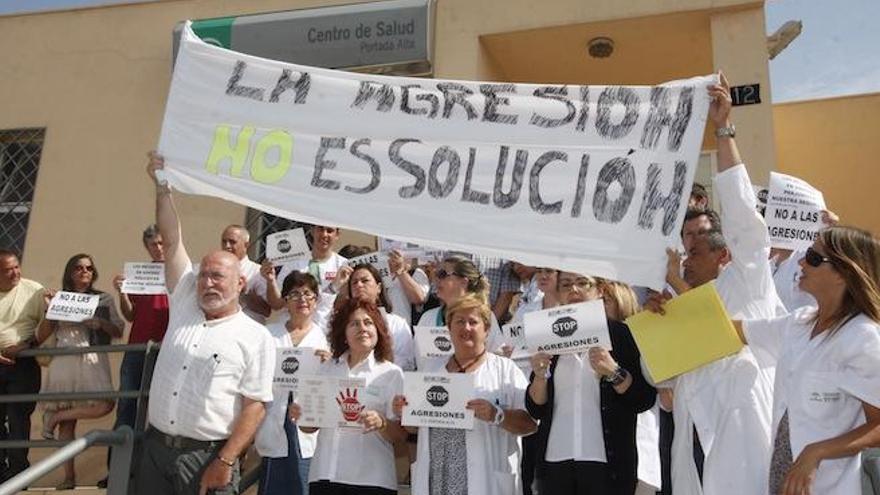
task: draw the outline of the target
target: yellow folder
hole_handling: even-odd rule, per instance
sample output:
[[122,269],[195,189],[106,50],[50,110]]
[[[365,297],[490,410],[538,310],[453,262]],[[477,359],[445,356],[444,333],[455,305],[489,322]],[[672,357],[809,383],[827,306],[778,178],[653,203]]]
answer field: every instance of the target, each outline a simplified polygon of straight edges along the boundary
[[738,352],[743,346],[717,292],[713,283],[707,283],[667,302],[665,306],[666,315],[643,311],[625,320],[632,332],[652,379],[658,383],[706,364]]

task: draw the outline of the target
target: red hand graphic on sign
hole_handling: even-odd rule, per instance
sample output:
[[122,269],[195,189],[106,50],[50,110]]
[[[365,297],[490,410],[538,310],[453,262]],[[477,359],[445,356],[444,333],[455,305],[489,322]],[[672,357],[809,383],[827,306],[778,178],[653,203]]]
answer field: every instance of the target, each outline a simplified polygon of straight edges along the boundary
[[347,421],[357,421],[361,412],[365,406],[360,403],[357,398],[357,388],[352,389],[346,388],[344,393],[340,391],[336,401],[339,405],[344,418]]

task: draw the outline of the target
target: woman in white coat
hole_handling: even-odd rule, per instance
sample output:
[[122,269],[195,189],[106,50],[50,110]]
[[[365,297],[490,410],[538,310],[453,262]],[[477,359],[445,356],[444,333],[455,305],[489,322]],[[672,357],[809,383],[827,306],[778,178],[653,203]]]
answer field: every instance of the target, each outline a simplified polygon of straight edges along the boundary
[[[295,423],[288,418],[287,410],[293,396],[288,389],[274,388],[273,401],[267,405],[266,415],[255,437],[255,450],[263,457],[258,495],[308,495],[308,471],[317,440],[317,434],[299,431]],[[324,362],[330,356],[328,343],[324,331],[313,322],[318,302],[320,290],[318,282],[311,274],[295,271],[284,279],[281,294],[286,302],[289,317],[287,321],[267,325],[277,348],[287,348],[298,347],[314,349]]]
[[736,322],[741,338],[760,357],[776,362],[773,410],[773,453],[770,468],[769,494],[774,495],[860,494],[861,450],[880,445],[880,284],[880,242],[867,231],[844,227],[834,227],[821,231],[817,240],[800,263],[803,270],[799,285],[816,299],[818,308],[802,308],[787,316],[770,320]]
[[[456,300],[446,308],[446,316],[455,354],[447,358],[430,360],[423,371],[431,373],[470,373],[474,375],[475,396],[466,406],[474,411],[475,419],[473,430],[464,430],[422,427],[418,432],[417,459],[412,468],[412,494],[417,495],[512,495],[521,493],[519,483],[520,450],[516,437],[536,431],[536,423],[525,410],[524,397],[528,382],[521,370],[510,359],[488,352],[487,341],[492,313],[485,301],[477,296],[469,295]],[[406,397],[400,396],[394,399],[394,414],[399,416],[406,401]]]

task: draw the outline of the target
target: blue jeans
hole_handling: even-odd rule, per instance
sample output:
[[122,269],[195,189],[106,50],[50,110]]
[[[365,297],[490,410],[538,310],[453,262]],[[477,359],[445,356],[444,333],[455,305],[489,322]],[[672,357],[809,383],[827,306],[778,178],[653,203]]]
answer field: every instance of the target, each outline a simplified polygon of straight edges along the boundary
[[[141,386],[141,382],[145,360],[145,352],[126,352],[120,367],[120,391],[135,390],[139,390]],[[114,428],[124,425],[134,428],[137,414],[137,399],[119,399],[117,405],[117,416]]]
[[311,458],[302,460],[299,445],[296,424],[286,418],[284,427],[288,442],[288,456],[281,458],[264,458],[261,467],[261,476],[258,489],[258,495],[308,495],[308,476]]

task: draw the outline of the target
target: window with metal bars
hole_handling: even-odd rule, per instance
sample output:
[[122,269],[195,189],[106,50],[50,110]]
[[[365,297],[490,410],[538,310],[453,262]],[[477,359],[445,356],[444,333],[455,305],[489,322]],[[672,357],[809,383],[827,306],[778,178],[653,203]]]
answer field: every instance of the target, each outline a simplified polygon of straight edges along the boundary
[[37,177],[45,133],[43,128],[0,130],[0,248],[9,249],[17,253],[21,257],[24,247]]

